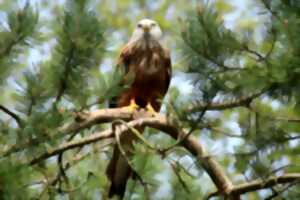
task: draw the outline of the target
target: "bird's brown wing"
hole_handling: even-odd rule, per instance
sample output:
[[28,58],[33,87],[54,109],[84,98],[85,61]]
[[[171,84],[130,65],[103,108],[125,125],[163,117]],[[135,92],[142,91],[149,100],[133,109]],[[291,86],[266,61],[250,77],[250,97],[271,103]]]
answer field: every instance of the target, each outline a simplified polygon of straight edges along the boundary
[[117,66],[119,67],[123,67],[123,68],[125,75],[129,72],[129,65],[132,55],[132,44],[128,43],[128,44],[124,46],[121,52],[117,62]]
[[164,49],[162,50],[164,51],[160,52],[161,56],[161,61],[159,61],[161,67],[160,68],[160,72],[156,75],[155,82],[150,85],[144,86],[146,91],[153,91],[146,95],[151,100],[149,101],[156,112],[160,112],[159,111],[161,107],[162,101],[166,94],[168,90],[170,84],[172,71],[171,64],[170,53],[168,49]]
[[[119,84],[120,88],[123,88],[127,81],[126,80],[127,75],[129,72],[129,65],[131,57],[132,57],[131,52],[131,46],[133,45],[128,44],[124,46],[121,52],[117,61],[116,70],[118,74],[122,74],[124,76]],[[114,96],[109,102],[109,108],[113,108],[125,106],[126,105],[118,105],[119,96]]]
[[165,71],[166,69],[165,78],[165,93],[166,93],[169,87],[171,79],[172,74],[171,59],[170,54],[170,50],[168,49],[164,49],[165,61]]

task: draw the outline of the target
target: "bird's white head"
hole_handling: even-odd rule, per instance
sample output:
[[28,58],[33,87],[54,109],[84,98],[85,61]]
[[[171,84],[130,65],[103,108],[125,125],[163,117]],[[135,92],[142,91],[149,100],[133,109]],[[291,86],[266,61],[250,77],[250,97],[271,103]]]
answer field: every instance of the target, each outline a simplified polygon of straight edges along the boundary
[[136,41],[142,39],[146,39],[146,40],[150,39],[159,41],[160,40],[162,36],[162,32],[157,22],[153,20],[149,19],[143,19],[138,22],[131,38],[130,41]]

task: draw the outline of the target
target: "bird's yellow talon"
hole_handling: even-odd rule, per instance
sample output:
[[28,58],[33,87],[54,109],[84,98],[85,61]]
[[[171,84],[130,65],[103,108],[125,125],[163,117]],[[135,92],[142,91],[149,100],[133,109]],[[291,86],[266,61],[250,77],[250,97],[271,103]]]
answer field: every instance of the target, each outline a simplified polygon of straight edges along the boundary
[[134,99],[131,99],[130,101],[130,105],[126,107],[132,112],[140,107],[136,104],[136,103]]
[[147,103],[146,108],[148,111],[155,115],[156,113],[157,115],[157,113],[153,107],[152,107],[151,103]]

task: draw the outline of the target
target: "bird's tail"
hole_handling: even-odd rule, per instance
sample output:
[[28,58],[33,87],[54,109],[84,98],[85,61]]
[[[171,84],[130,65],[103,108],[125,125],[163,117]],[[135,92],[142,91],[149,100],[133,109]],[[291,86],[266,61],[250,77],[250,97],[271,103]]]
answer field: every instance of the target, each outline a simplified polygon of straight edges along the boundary
[[109,198],[111,198],[115,195],[119,196],[122,199],[125,193],[126,187],[126,185],[131,173],[131,169],[127,161],[121,153],[118,146],[116,144],[113,151],[113,155],[109,163],[106,171],[107,175],[111,182],[111,183],[108,194]]
[[[118,198],[123,199],[125,194],[127,182],[130,177],[132,174],[132,170],[129,164],[128,163],[128,159],[131,159],[133,148],[133,142],[137,139],[134,134],[129,131],[130,132],[123,133],[120,138],[120,142],[125,152],[127,158],[125,158],[123,154],[121,152],[117,144],[115,144],[113,151],[113,155],[107,167],[106,172],[107,176],[111,182],[110,189],[109,187],[108,197],[111,198],[115,195],[120,197]],[[138,130],[141,134],[144,130],[144,128],[139,128]]]

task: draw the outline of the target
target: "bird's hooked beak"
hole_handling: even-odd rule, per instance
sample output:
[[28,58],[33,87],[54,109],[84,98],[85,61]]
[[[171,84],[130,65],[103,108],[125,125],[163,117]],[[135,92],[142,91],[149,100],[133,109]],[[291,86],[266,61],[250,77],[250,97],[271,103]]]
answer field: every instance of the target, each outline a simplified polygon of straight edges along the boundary
[[150,26],[148,25],[144,25],[143,28],[144,33],[144,37],[147,39],[149,39],[150,35]]
[[143,28],[144,32],[146,33],[150,31],[150,26],[148,25],[144,25]]

